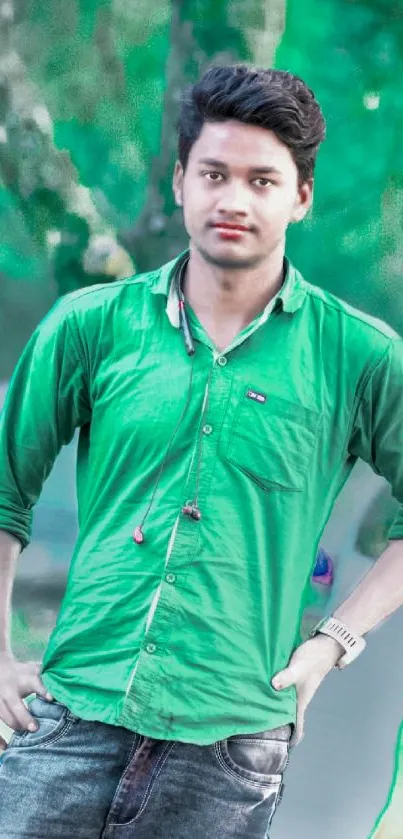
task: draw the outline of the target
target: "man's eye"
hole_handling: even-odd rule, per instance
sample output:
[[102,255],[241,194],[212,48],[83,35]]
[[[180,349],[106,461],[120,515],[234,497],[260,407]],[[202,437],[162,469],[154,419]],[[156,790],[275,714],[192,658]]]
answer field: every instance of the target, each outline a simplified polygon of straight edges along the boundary
[[254,182],[256,184],[260,187],[265,187],[269,185],[270,184],[272,185],[273,183],[274,182],[269,179],[260,177],[260,178],[255,179]]
[[223,177],[221,173],[213,171],[208,171],[210,172],[204,172],[203,175],[207,178],[215,182],[222,178]]

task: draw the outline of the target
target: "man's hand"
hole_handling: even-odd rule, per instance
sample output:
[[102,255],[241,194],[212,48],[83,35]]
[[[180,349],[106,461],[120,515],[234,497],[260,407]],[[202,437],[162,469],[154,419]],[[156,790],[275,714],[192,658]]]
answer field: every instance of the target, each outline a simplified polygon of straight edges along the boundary
[[304,721],[306,709],[324,678],[333,668],[345,650],[338,642],[328,636],[320,633],[314,637],[306,641],[295,650],[286,668],[276,674],[272,680],[272,686],[277,690],[281,690],[295,684],[297,695],[297,714],[296,727],[290,744],[294,746],[301,741],[304,735]]
[[[0,719],[9,727],[16,730],[36,730],[38,726],[22,700],[31,693],[37,693],[46,699],[52,700],[52,697],[43,684],[39,675],[41,667],[40,663],[34,662],[21,662],[17,660],[9,653],[0,653]],[[4,739],[0,736],[0,750],[5,749],[7,745]]]

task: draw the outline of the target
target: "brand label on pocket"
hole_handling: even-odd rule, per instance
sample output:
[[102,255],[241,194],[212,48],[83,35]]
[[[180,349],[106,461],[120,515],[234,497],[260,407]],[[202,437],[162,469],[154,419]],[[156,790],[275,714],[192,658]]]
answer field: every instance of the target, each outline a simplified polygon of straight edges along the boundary
[[248,390],[246,394],[247,397],[256,401],[260,403],[265,403],[267,399],[266,395],[262,393],[258,392],[254,390]]

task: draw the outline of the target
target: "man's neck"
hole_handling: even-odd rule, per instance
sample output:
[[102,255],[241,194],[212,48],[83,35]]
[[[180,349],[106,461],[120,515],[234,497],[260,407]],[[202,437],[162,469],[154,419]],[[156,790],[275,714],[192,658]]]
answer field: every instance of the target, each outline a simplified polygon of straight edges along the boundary
[[224,324],[233,324],[238,331],[248,325],[257,315],[261,313],[281,288],[284,278],[284,253],[273,254],[271,259],[252,269],[233,270],[221,269],[206,261],[197,249],[191,248],[189,261],[186,270],[183,289],[187,301],[201,321],[217,327]]

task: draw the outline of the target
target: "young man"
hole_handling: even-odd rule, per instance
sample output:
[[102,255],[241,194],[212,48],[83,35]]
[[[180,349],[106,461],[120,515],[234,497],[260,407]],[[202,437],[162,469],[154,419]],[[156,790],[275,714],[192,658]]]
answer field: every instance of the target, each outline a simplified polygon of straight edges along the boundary
[[[323,679],[335,665],[344,666],[363,648],[362,637],[403,602],[403,511],[392,526],[389,546],[362,583],[319,632],[301,644],[299,634],[303,596],[315,563],[319,539],[339,492],[359,456],[390,481],[396,497],[403,503],[403,341],[387,326],[305,281],[284,256],[287,225],[301,220],[311,207],[315,156],[324,134],[324,120],[312,93],[301,80],[285,72],[234,66],[211,68],[183,99],[179,132],[179,154],[173,185],[190,240],[189,251],[151,274],[73,293],[60,300],[34,333],[16,369],[2,416],[0,457],[1,605],[0,718],[15,730],[0,768],[0,839],[132,839],[264,839],[282,793],[282,778],[291,746],[301,739],[306,708]],[[40,668],[14,660],[8,636],[10,594],[18,553],[29,541],[32,508],[61,446],[70,441],[77,426],[80,430],[77,473],[80,530],[63,603]],[[28,711],[21,699],[35,692]]]

